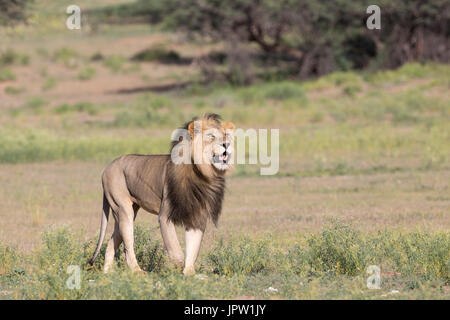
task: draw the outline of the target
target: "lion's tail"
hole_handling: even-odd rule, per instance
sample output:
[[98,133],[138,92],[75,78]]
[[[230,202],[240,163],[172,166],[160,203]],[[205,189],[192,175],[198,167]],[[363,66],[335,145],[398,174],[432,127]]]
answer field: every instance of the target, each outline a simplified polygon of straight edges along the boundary
[[100,251],[105,237],[107,226],[110,210],[110,205],[105,195],[103,197],[103,208],[101,224],[99,240],[98,241],[97,246],[92,258],[89,260],[89,264],[92,265]]

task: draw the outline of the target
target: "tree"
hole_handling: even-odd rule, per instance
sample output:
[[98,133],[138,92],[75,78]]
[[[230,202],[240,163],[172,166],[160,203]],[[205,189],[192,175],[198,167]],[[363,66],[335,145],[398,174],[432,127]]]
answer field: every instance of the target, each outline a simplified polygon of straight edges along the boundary
[[8,25],[16,23],[20,21],[24,21],[26,17],[26,12],[25,14],[26,6],[33,0],[0,0],[0,25]]
[[370,30],[366,28],[368,2],[361,0],[338,0],[334,1],[322,0],[281,0],[277,1],[265,0],[166,0],[166,6],[171,9],[165,14],[167,26],[233,43],[230,47],[236,49],[238,43],[255,43],[267,55],[281,54],[297,60],[298,74],[302,77],[325,74],[336,69],[359,68],[366,68],[374,58],[384,51],[386,59],[381,65],[389,68],[396,67],[408,61],[434,60],[449,63],[450,47],[450,2],[446,0],[419,0],[397,1],[380,0],[382,23],[382,30]]

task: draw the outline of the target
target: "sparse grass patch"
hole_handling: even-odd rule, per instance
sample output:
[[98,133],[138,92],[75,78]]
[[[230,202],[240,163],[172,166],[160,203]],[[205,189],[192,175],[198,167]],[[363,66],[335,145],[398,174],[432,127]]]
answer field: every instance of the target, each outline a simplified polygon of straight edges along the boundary
[[142,96],[132,105],[125,111],[120,111],[115,115],[115,119],[111,125],[114,127],[144,127],[152,125],[165,126],[171,124],[175,127],[184,121],[182,115],[182,111],[174,107],[172,100],[164,96],[149,94],[147,94]]
[[314,80],[307,81],[302,84],[303,88],[308,91],[322,90],[331,88],[336,87],[340,87],[344,88],[344,93],[346,88],[355,88],[352,90],[360,90],[363,83],[363,79],[355,72],[349,71],[347,72],[334,72]]
[[57,106],[52,111],[56,114],[62,114],[72,112],[86,112],[91,115],[93,115],[97,113],[97,109],[95,105],[89,102],[80,102],[72,105],[68,104],[64,104]]
[[314,123],[318,123],[323,121],[324,117],[324,116],[323,112],[317,111],[313,113],[310,119],[311,122]]
[[9,49],[1,53],[0,54],[0,66],[19,65],[28,65],[30,60],[29,56],[26,54],[20,53],[10,49]]
[[48,105],[48,102],[42,98],[38,97],[34,97],[30,98],[21,106],[12,110],[11,113],[12,116],[16,116],[22,113],[26,112],[30,112],[36,115],[41,113],[44,106]]
[[50,161],[59,159],[72,160],[82,160],[93,159],[97,161],[103,161],[129,153],[158,153],[167,152],[169,144],[166,138],[158,138],[142,136],[131,139],[123,138],[116,138],[107,136],[99,137],[80,136],[73,138],[63,136],[44,130],[21,130],[0,128],[0,162],[7,163],[20,163]]
[[243,103],[267,103],[267,100],[283,101],[284,100],[295,99],[299,100],[299,102],[305,99],[304,91],[299,83],[285,81],[283,82],[271,82],[260,84],[254,85],[247,88],[241,88],[237,90],[237,94]]
[[13,95],[18,95],[24,92],[26,90],[22,87],[20,87],[7,86],[4,90],[6,94]]
[[46,91],[53,89],[57,84],[57,80],[55,78],[51,77],[50,77],[46,79],[42,86],[42,88],[45,92]]
[[5,81],[11,81],[16,79],[16,75],[12,72],[13,71],[7,68],[4,68],[0,67],[0,82]]
[[92,67],[88,66],[84,68],[78,73],[78,79],[84,81],[92,79],[95,75],[96,73],[96,69]]
[[126,62],[126,59],[122,56],[117,55],[113,55],[108,57],[103,60],[103,65],[109,69],[114,73],[117,73],[121,71],[123,67]]
[[62,48],[56,50],[53,55],[53,60],[56,62],[64,64],[65,66],[69,68],[73,68],[77,67],[79,55],[77,51],[71,48],[66,47],[62,47]]
[[450,72],[450,68],[448,65],[432,63],[421,64],[419,63],[408,63],[395,70],[380,71],[366,76],[367,81],[373,84],[380,85],[396,84],[400,84],[415,78],[421,78],[430,77],[436,79],[440,79],[444,78],[448,79],[448,75]]

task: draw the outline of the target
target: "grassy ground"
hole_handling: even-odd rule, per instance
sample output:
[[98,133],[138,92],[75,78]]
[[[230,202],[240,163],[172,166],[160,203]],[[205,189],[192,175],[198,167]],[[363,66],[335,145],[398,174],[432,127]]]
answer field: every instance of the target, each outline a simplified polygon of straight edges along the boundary
[[[160,241],[154,239],[147,228],[135,228],[136,252],[140,265],[150,273],[143,275],[132,274],[124,268],[123,255],[119,259],[116,266],[117,271],[107,275],[101,273],[102,258],[92,268],[84,265],[95,245],[94,241],[80,242],[80,234],[71,233],[65,228],[54,229],[43,235],[43,246],[32,255],[22,257],[10,248],[0,247],[2,277],[3,295],[7,298],[32,299],[216,299],[238,298],[339,299],[432,298],[437,299],[448,298],[448,266],[450,239],[448,233],[409,232],[405,233],[382,231],[367,234],[335,222],[318,234],[303,234],[297,240],[297,244],[289,247],[277,245],[272,238],[256,239],[242,236],[216,242],[212,249],[200,258],[198,275],[187,278],[167,263]],[[366,286],[367,280],[366,267],[374,264],[382,267],[382,289],[369,291]],[[70,290],[65,284],[71,274],[67,267],[72,265],[81,266],[81,280],[79,289]]]
[[[144,25],[102,25],[73,32],[65,29],[64,20],[54,12],[64,11],[64,2],[38,1],[31,25],[0,29],[0,183],[3,187],[0,199],[0,299],[26,298],[41,299],[100,298],[286,298],[290,299],[343,298],[381,299],[414,298],[449,299],[450,161],[450,69],[449,65],[409,64],[397,70],[369,74],[352,72],[336,73],[307,82],[277,81],[256,84],[245,88],[201,83],[195,58],[220,49],[220,45],[203,44]],[[119,259],[116,273],[107,276],[100,273],[101,257],[93,270],[83,265],[93,250],[100,221],[101,191],[100,175],[104,165],[123,153],[167,153],[171,131],[191,117],[205,112],[217,112],[241,128],[280,128],[280,171],[276,176],[261,177],[258,165],[239,165],[229,179],[223,214],[218,228],[208,227],[198,263],[199,277],[185,278],[165,261],[156,216],[139,212],[137,239],[139,262],[149,273],[144,276],[130,275]],[[82,281],[80,290],[68,290],[65,285],[68,265],[81,265]],[[368,290],[366,268],[370,265],[380,265],[382,281],[380,290]],[[185,63],[168,63],[163,52],[176,52]],[[147,48],[152,61],[138,61],[132,58]],[[104,0],[95,2],[99,6],[112,3]],[[89,9],[91,1],[79,4]]]

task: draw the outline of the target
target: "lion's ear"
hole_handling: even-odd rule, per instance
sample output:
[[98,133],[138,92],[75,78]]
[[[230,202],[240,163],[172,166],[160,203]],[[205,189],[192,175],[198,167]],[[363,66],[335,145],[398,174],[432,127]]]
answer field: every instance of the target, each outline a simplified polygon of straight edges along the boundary
[[194,138],[194,129],[195,125],[193,120],[192,122],[190,122],[188,126],[188,130],[192,139]]
[[235,129],[235,125],[231,122],[227,121],[227,122],[222,123],[222,127],[226,130],[229,130],[234,131]]

